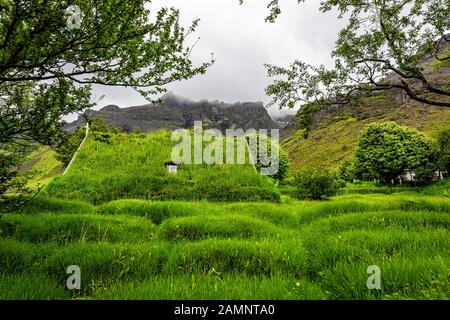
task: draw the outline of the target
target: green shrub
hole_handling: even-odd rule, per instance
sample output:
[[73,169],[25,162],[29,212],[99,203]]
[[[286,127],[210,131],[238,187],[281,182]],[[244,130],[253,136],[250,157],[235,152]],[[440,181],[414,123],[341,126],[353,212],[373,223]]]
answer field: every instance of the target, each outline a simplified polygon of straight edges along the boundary
[[55,158],[60,161],[66,166],[69,164],[80,145],[85,137],[86,133],[86,129],[83,127],[79,127],[72,133],[66,132],[62,133],[65,135],[64,139],[61,139],[59,144],[56,146],[56,150],[57,154],[56,154]]
[[355,173],[354,164],[350,161],[344,161],[339,167],[338,171],[338,175],[339,179],[349,182],[350,182],[354,181],[355,177]]
[[323,200],[335,195],[336,195],[339,188],[336,175],[327,169],[323,168],[306,168],[296,173],[294,177],[294,185],[296,188],[296,196],[300,199]]

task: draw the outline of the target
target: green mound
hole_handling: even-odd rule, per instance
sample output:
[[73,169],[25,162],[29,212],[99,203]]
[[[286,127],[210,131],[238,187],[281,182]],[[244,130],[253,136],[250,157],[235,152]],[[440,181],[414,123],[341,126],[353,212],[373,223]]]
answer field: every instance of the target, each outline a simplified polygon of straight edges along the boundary
[[169,174],[164,164],[171,160],[172,147],[177,143],[171,141],[169,132],[159,132],[146,135],[140,134],[120,134],[114,135],[107,141],[96,141],[91,135],[78,155],[66,175],[57,177],[47,186],[44,192],[53,197],[68,199],[81,199],[98,204],[120,199],[186,200],[235,201],[279,201],[280,196],[271,179],[258,174],[250,164],[242,165],[181,165],[177,174]]
[[197,240],[212,237],[224,238],[237,237],[247,238],[254,237],[268,237],[276,235],[276,229],[270,223],[261,221],[256,219],[239,215],[209,216],[198,215],[198,216],[175,218],[165,221],[161,226],[161,238],[168,240]]

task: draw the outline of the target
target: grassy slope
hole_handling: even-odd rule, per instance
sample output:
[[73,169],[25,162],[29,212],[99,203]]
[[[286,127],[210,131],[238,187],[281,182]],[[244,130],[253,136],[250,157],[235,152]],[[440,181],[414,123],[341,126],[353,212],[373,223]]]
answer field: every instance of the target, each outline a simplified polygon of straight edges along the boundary
[[36,187],[39,185],[43,186],[47,184],[56,176],[63,172],[63,164],[55,158],[55,151],[48,147],[41,147],[30,155],[31,160],[23,165],[26,171],[35,171],[36,175],[28,182],[29,187]]
[[[328,202],[297,201],[287,198],[284,203],[232,203],[224,204],[204,202],[149,202],[141,200],[120,200],[95,207],[79,201],[69,203],[63,200],[33,199],[22,210],[5,214],[0,219],[0,298],[55,299],[79,298],[120,299],[392,299],[449,299],[450,249],[448,245],[450,221],[450,199],[443,197],[409,194],[389,195],[348,195],[336,197]],[[82,292],[65,290],[67,265],[80,265],[82,274]],[[367,267],[374,264],[380,266],[382,273],[382,290],[378,292],[366,289]]]
[[91,136],[79,153],[66,175],[55,178],[47,187],[45,191],[48,195],[69,199],[81,199],[96,203],[100,203],[118,199],[131,198],[157,199],[164,200],[176,199],[181,200],[194,200],[205,199],[217,201],[263,200],[278,201],[279,195],[270,178],[262,176],[256,173],[252,165],[184,165],[180,167],[176,175],[169,174],[164,166],[165,162],[170,161],[172,148],[176,144],[170,140],[170,133],[162,131],[146,135],[134,134],[130,135],[122,134],[113,136],[111,144],[95,141]]
[[295,128],[291,128],[287,138],[282,145],[289,155],[293,170],[308,165],[322,165],[332,168],[337,168],[341,162],[350,159],[354,152],[360,132],[369,124],[374,122],[395,121],[402,125],[414,127],[423,132],[432,139],[440,129],[450,126],[450,108],[441,108],[410,102],[404,104],[390,101],[382,96],[366,98],[364,103],[355,108],[344,108],[338,111],[332,112],[315,123],[307,139],[301,138],[300,134],[296,134]]

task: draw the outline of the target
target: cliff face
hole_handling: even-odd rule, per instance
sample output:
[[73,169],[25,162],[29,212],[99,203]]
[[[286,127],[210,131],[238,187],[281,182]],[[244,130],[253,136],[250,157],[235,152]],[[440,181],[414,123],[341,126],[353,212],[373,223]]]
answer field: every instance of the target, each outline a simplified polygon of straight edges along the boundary
[[[116,126],[128,132],[138,129],[144,132],[149,132],[162,129],[169,130],[175,130],[181,128],[192,128],[195,121],[203,121],[203,128],[213,128],[221,130],[223,133],[226,129],[233,128],[240,128],[246,130],[251,128],[258,129],[272,129],[278,127],[268,114],[262,103],[256,103],[248,102],[231,104],[215,101],[214,102],[204,101],[196,102],[180,98],[170,94],[165,96],[160,104],[156,105],[151,104],[126,108],[120,108],[114,105],[109,105],[98,111],[91,110],[87,110],[86,113],[89,117],[95,116],[100,117],[105,119],[109,125]],[[85,124],[84,119],[81,117],[76,121],[66,126],[67,130],[72,131],[77,127]]]

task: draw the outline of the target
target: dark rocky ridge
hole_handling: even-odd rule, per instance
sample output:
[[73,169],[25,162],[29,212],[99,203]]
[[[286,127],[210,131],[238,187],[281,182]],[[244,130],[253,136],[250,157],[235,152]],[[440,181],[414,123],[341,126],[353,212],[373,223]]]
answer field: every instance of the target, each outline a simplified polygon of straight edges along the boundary
[[[138,129],[144,132],[149,132],[162,129],[169,130],[175,130],[181,128],[192,128],[195,121],[203,121],[203,128],[216,128],[223,132],[227,129],[232,128],[240,128],[246,130],[251,128],[258,129],[273,129],[279,127],[271,118],[264,107],[262,102],[248,102],[229,104],[217,101],[212,102],[204,100],[196,102],[179,97],[172,94],[167,94],[162,99],[161,103],[156,105],[152,104],[124,108],[120,108],[115,105],[109,105],[98,111],[87,109],[86,114],[91,117],[94,116],[104,118],[109,125],[119,127],[125,132],[131,132]],[[84,125],[85,121],[83,117],[79,117],[76,121],[69,124],[65,127],[69,131],[73,131],[76,127]]]

